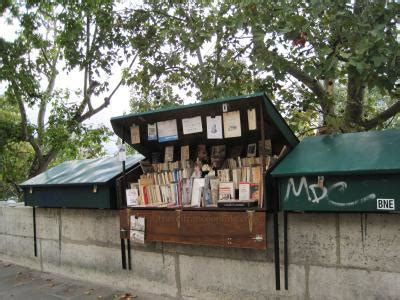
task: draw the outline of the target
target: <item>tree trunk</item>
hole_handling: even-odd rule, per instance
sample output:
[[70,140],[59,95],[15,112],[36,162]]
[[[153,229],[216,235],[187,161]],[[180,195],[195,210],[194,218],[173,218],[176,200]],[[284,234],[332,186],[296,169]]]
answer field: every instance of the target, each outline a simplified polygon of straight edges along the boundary
[[53,149],[49,151],[49,153],[38,158],[36,154],[35,157],[31,165],[29,173],[29,178],[31,178],[47,170],[47,169],[49,165],[53,160],[56,156],[58,152],[58,151]]
[[319,135],[324,134],[328,134],[333,132],[332,128],[329,127],[329,117],[333,117],[335,116],[334,105],[334,79],[325,79],[324,82],[325,96],[323,96],[320,100],[322,112],[322,126],[318,129],[318,133]]
[[353,130],[357,128],[362,122],[363,107],[364,91],[365,89],[360,75],[354,66],[349,66],[348,71],[347,101],[345,111],[345,118],[344,118],[346,130]]

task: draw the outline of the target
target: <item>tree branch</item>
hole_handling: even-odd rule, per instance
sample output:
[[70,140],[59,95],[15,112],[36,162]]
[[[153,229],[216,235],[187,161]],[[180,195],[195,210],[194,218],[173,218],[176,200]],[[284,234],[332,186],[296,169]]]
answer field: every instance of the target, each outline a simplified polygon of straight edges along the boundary
[[[90,41],[90,18],[88,14],[86,17],[86,47],[85,62],[84,71],[83,94],[83,98],[77,110],[76,115],[78,118],[82,114],[84,110],[86,105],[88,104],[89,110],[93,110],[90,100],[92,94],[95,87],[93,84],[95,84],[91,77],[91,63],[89,58],[94,44],[94,35],[91,44]],[[97,25],[95,29],[95,34],[97,34]]]
[[253,41],[254,45],[253,49],[254,57],[260,61],[263,61],[263,57],[262,54],[267,54],[266,57],[272,57],[272,60],[279,62],[279,64],[284,66],[284,71],[303,83],[305,85],[322,101],[325,101],[326,97],[326,93],[323,87],[320,83],[298,67],[295,63],[288,60],[276,52],[270,50],[266,47],[264,43],[265,33],[259,28],[253,26],[252,29]]
[[221,56],[222,48],[220,44],[221,40],[220,32],[218,30],[217,32],[216,51],[216,60],[214,66],[215,72],[214,77],[214,81],[213,86],[215,89],[218,83],[220,65],[220,60]]
[[49,68],[50,66],[50,69],[52,65],[50,61],[47,56],[43,47],[40,48],[40,49],[43,56]]
[[136,9],[131,11],[135,11],[145,13],[152,13],[156,14],[161,15],[168,18],[173,19],[180,22],[185,23],[186,23],[186,20],[182,18],[172,15],[169,14],[164,12],[165,11],[151,9],[151,10],[140,9]]
[[397,101],[397,102],[384,111],[380,113],[373,118],[372,119],[363,121],[363,127],[367,130],[373,129],[375,127],[379,125],[383,122],[394,116],[400,112],[400,100]]
[[84,97],[80,109],[84,110],[83,109],[88,100],[88,90],[89,72],[90,64],[89,60],[90,42],[90,18],[88,14],[86,17],[86,48],[84,78],[84,85],[83,89]]
[[58,48],[55,56],[52,61],[50,66],[51,70],[51,72],[47,88],[45,93],[40,102],[38,116],[38,131],[37,129],[38,135],[38,145],[42,144],[43,138],[44,126],[44,122],[47,105],[49,98],[54,90],[56,77],[57,77],[57,67],[56,67],[59,57],[60,52],[60,48]]
[[[104,102],[98,107],[92,110],[87,111],[86,113],[82,115],[77,117],[76,120],[81,123],[82,122],[87,119],[99,112],[110,104],[111,99],[116,92],[122,84],[124,79],[122,76],[120,80],[113,90],[108,96],[104,98]],[[138,56],[138,52],[132,60],[128,68],[129,69],[132,67]]]
[[200,49],[201,48],[197,48],[196,53],[198,60],[200,66],[202,67],[204,64],[202,56]]
[[303,83],[318,97],[322,99],[326,96],[326,93],[322,85],[315,79],[311,77],[306,73],[299,68],[293,63],[288,61],[282,57],[276,54],[275,56],[279,59],[286,64],[286,69],[287,73],[288,73]]

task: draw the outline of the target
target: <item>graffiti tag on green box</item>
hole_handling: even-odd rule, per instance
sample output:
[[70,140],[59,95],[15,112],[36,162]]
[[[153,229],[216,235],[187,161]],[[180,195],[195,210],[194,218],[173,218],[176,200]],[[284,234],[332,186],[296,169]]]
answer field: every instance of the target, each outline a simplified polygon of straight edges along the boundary
[[395,211],[399,208],[399,203],[395,204],[400,198],[400,175],[396,175],[340,176],[324,177],[323,182],[318,176],[296,177],[284,178],[280,179],[280,199],[282,207],[286,210],[307,211],[377,211]]

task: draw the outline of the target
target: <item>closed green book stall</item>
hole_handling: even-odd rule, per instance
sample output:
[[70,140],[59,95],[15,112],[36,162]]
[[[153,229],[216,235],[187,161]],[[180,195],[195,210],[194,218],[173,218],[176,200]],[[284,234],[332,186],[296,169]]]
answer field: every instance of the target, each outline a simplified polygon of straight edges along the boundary
[[400,130],[392,129],[383,131],[353,133],[310,137],[305,139],[291,152],[285,158],[272,173],[272,176],[277,178],[279,183],[279,196],[281,209],[285,211],[348,212],[400,212],[400,161],[399,157],[400,141]]
[[[56,208],[90,208],[115,209],[120,207],[116,191],[117,179],[122,175],[122,163],[115,157],[100,158],[69,161],[60,164],[20,184],[24,194],[24,201],[26,206]],[[138,172],[137,176],[140,176],[141,170],[139,163],[144,157],[141,155],[135,155],[127,158],[126,163],[126,171],[131,173]]]

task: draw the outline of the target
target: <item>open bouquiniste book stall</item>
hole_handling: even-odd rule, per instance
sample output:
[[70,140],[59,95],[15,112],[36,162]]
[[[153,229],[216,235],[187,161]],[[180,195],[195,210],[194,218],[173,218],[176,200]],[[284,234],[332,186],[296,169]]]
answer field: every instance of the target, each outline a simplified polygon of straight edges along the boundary
[[[121,235],[121,247],[125,249],[124,240],[130,245],[130,241],[139,243],[147,241],[262,249],[266,249],[266,219],[269,199],[273,192],[273,186],[268,182],[269,174],[279,160],[297,144],[298,140],[265,94],[261,93],[246,96],[222,99],[142,113],[126,115],[110,119],[114,130],[123,141],[145,156],[140,168],[127,172],[119,180],[119,195],[122,204],[120,213]],[[124,262],[126,253],[122,251]]]

